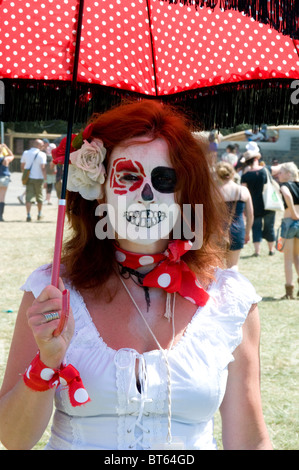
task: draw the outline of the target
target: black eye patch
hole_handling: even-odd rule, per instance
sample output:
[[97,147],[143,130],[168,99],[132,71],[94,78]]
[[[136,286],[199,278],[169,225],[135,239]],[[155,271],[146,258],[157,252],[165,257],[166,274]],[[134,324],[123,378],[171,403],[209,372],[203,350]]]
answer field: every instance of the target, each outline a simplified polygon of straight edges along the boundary
[[155,190],[159,191],[161,193],[171,193],[175,192],[175,188],[177,180],[175,170],[172,168],[160,166],[153,169],[151,173],[151,181],[153,186]]

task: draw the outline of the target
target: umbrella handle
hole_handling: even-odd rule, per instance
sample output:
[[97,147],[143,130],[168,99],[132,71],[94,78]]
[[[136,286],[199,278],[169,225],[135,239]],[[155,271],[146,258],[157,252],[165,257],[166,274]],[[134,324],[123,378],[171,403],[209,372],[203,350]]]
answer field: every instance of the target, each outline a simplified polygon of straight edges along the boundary
[[52,271],[51,284],[58,288],[59,286],[60,263],[62,246],[63,236],[64,224],[66,208],[66,202],[64,199],[60,199],[59,204],[57,217],[56,234],[55,240],[54,253],[52,267]]
[[[59,286],[60,263],[62,246],[64,226],[66,207],[66,203],[65,199],[60,199],[59,203],[57,219],[56,232],[52,271],[51,284],[58,288]],[[57,328],[52,335],[59,336],[63,330],[67,322],[69,314],[69,295],[70,295],[68,290],[64,290],[62,296],[62,308],[60,322]]]
[[62,332],[67,323],[69,315],[70,303],[70,295],[69,290],[65,289],[62,294],[62,307],[60,321],[58,326],[54,332],[53,335],[55,337],[59,336]]

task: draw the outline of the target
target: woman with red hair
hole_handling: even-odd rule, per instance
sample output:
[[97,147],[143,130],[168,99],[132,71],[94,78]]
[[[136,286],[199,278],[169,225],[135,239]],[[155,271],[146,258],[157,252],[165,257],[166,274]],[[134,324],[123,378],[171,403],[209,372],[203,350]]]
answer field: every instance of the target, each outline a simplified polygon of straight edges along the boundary
[[[223,442],[226,449],[270,449],[271,445],[263,417],[259,386],[259,325],[257,303],[259,299],[252,285],[236,271],[224,269],[223,230],[226,214],[225,205],[214,181],[207,161],[205,145],[194,138],[186,120],[173,109],[154,101],[143,101],[124,105],[92,118],[85,130],[73,139],[68,178],[67,213],[72,233],[63,246],[60,289],[50,285],[50,266],[39,268],[31,274],[23,287],[25,291],[18,317],[0,400],[0,438],[7,448],[30,449],[39,440],[50,419],[55,396],[55,410],[51,436],[46,449],[189,449],[216,449],[213,433],[213,416],[220,406],[223,423]],[[66,287],[70,293],[70,309],[67,324],[60,334],[56,333],[62,309],[62,290]],[[59,149],[54,157],[59,158]]]

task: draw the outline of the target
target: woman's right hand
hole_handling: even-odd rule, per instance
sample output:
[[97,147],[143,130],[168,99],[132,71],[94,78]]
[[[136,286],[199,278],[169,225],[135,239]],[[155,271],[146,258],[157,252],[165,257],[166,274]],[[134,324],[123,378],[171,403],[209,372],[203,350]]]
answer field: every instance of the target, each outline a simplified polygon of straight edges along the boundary
[[40,358],[43,363],[49,367],[54,368],[59,368],[62,362],[73,335],[74,331],[74,317],[70,308],[67,324],[61,333],[57,337],[54,333],[58,326],[60,321],[59,319],[47,322],[43,314],[51,312],[57,312],[61,315],[62,305],[62,293],[65,288],[61,279],[59,281],[59,289],[51,285],[47,286],[34,301],[31,307],[28,308],[27,313],[28,323],[31,329],[40,352]]

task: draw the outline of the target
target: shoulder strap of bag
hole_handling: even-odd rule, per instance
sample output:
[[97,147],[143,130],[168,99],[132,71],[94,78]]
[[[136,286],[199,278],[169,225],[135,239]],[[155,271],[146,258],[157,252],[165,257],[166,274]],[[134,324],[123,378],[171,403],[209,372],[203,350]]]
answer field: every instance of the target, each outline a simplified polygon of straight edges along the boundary
[[264,166],[264,167],[266,174],[267,179],[267,183],[271,181],[272,180],[272,176],[271,173],[267,167],[268,166]]
[[280,193],[280,187],[276,180],[272,177],[271,171],[265,166],[265,168],[267,176],[267,183],[270,183],[275,189],[277,191]]
[[37,156],[40,152],[40,149],[35,155],[31,165],[29,169],[30,171],[33,166],[35,160]]

